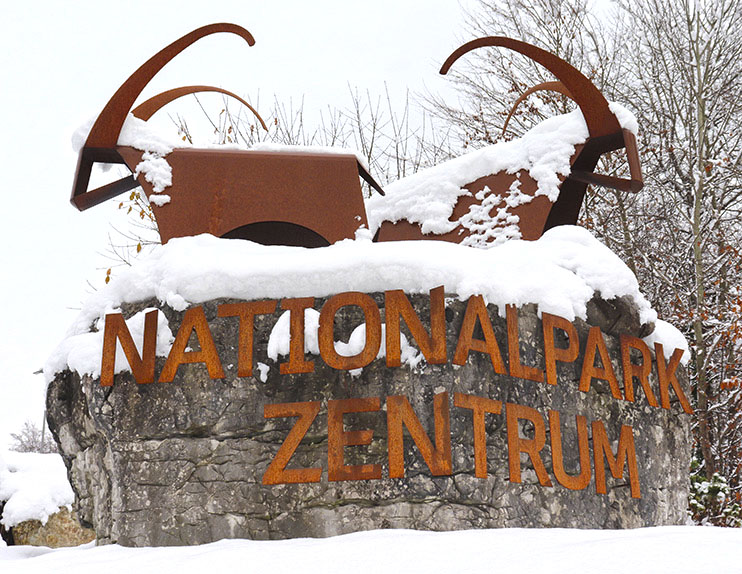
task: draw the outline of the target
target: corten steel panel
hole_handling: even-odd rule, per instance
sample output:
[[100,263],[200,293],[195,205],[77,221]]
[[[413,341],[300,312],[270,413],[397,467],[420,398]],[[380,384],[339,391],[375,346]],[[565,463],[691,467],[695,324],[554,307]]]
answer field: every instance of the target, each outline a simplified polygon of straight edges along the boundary
[[[353,237],[359,226],[367,223],[358,174],[383,195],[383,191],[352,155],[336,155],[201,149],[176,149],[166,157],[173,170],[173,184],[165,191],[173,200],[162,207],[152,206],[163,243],[174,237],[208,232],[220,237],[233,231],[232,236],[253,238],[261,241],[315,246]],[[538,85],[523,96],[541,89],[554,89],[573,98],[583,112],[590,135],[583,149],[578,149],[572,161],[572,171],[560,186],[560,195],[553,207],[544,197],[534,198],[529,204],[511,210],[519,216],[522,237],[535,240],[549,227],[575,223],[588,183],[628,191],[638,191],[642,185],[640,166],[634,136],[621,128],[602,94],[583,74],[556,56],[524,42],[502,37],[485,37],[467,43],[451,54],[440,70],[444,75],[455,61],[473,49],[485,46],[501,46],[521,53],[550,70],[560,81]],[[199,39],[216,33],[234,33],[253,46],[253,36],[241,26],[224,23],[201,27],[168,45],[135,71],[112,97],[95,122],[80,154],[71,201],[80,211],[141,185],[148,196],[153,193],[150,185],[131,176],[90,191],[87,187],[93,163],[125,163],[133,172],[142,159],[140,151],[116,145],[124,121],[142,90],[167,62]],[[417,225],[402,221],[395,224],[383,222],[377,240],[432,238],[460,242],[469,234],[460,226],[449,234],[424,236]],[[217,91],[237,98],[262,120],[249,104],[231,92],[208,86],[185,86],[156,95],[136,108],[133,113],[145,119],[175,98],[201,91]],[[632,179],[625,179],[592,173],[602,153],[626,147]],[[498,172],[465,186],[474,194],[487,185],[494,193],[505,196],[514,177]],[[455,207],[452,221],[460,218],[477,199],[462,196]],[[521,192],[534,194],[536,185],[527,174],[521,173]]]
[[[205,149],[175,149],[166,157],[173,174],[172,186],[163,191],[171,197],[171,202],[160,207],[152,206],[163,243],[174,237],[207,233],[220,236],[241,226],[264,221],[281,221],[303,226],[316,232],[331,243],[352,237],[360,225],[368,226],[359,180],[357,159],[353,155]],[[122,145],[118,150],[131,170],[141,161],[142,152]],[[140,177],[139,181],[148,197],[153,193],[151,185]]]
[[[502,206],[511,185],[516,179],[516,175],[499,172],[478,179],[464,186],[472,194],[460,196],[449,219],[454,222],[467,213],[472,205],[481,205],[482,200],[476,199],[475,195],[486,186],[495,194],[501,196],[502,200],[489,212],[493,217]],[[459,243],[470,235],[469,230],[460,225],[450,232],[443,234],[423,234],[419,225],[402,220],[394,223],[385,220],[380,227],[377,241],[411,240],[430,239]],[[546,196],[538,196],[527,204],[512,208],[509,212],[520,217],[519,225],[523,240],[537,240],[542,234],[548,217],[553,205]],[[537,183],[524,171],[520,171],[520,192],[533,196],[537,189]]]
[[[571,173],[561,182],[559,197],[554,204],[544,197],[536,197],[529,203],[510,210],[519,217],[519,226],[523,239],[536,240],[547,230],[555,226],[576,223],[588,184],[599,185],[625,191],[638,192],[643,185],[639,159],[634,135],[621,127],[616,117],[610,110],[608,102],[591,81],[575,68],[555,55],[523,42],[504,37],[483,37],[464,44],[451,54],[441,68],[440,73],[445,75],[457,60],[472,50],[486,46],[503,47],[520,53],[551,71],[559,81],[540,84],[528,90],[517,100],[506,121],[506,125],[519,103],[530,94],[540,90],[553,90],[573,99],[581,110],[588,128],[589,136],[584,146],[577,146],[571,161]],[[435,239],[459,243],[471,234],[461,224],[447,234],[423,234],[419,225],[405,220],[395,222],[383,221],[378,233],[378,241],[425,239]],[[627,179],[593,173],[601,154],[622,148],[626,148],[631,178]],[[491,191],[505,198],[515,177],[501,172],[478,179],[464,187],[474,194],[487,185]],[[455,206],[450,221],[456,221],[467,212],[471,206],[482,202],[471,196],[461,196]],[[532,195],[536,192],[536,183],[526,172],[520,171],[521,192]],[[493,217],[503,202],[489,212]]]

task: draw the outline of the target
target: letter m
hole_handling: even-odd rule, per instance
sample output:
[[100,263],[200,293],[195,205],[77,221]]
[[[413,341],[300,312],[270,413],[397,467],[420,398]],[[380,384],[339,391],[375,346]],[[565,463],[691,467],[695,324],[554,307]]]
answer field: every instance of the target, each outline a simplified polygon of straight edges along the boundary
[[628,471],[631,495],[632,498],[641,498],[632,426],[622,425],[615,456],[612,451],[611,444],[601,421],[592,421],[593,439],[593,449],[596,491],[599,494],[607,494],[605,464],[607,463],[613,477],[620,479],[624,477],[624,468],[628,465]]

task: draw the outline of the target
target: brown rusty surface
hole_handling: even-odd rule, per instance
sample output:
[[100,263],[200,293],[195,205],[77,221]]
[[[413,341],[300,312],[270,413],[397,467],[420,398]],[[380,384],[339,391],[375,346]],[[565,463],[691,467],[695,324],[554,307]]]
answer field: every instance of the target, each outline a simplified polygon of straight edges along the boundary
[[[381,344],[381,317],[377,304],[371,296],[360,292],[346,292],[331,297],[323,306],[319,317],[318,342],[321,355],[327,365],[335,369],[348,370],[361,368],[367,365],[376,358]],[[354,356],[344,356],[337,353],[334,343],[334,324],[335,316],[339,309],[349,305],[360,307],[363,312],[366,332],[366,338],[363,350]]]
[[[571,322],[561,317],[544,312],[542,318],[544,345],[544,357],[546,380],[548,384],[557,385],[557,375],[556,362],[572,362],[577,359],[579,352],[579,342],[576,329]],[[568,343],[567,347],[556,347],[555,343],[554,334],[554,329],[561,329],[568,337]]]
[[319,412],[321,405],[320,401],[273,404],[264,404],[264,418],[299,417],[279,449],[276,455],[264,473],[262,480],[262,484],[286,484],[320,482],[322,472],[321,468],[286,469],[287,464]]
[[[489,355],[493,366],[494,372],[500,374],[506,374],[505,368],[486,305],[481,295],[473,295],[468,299],[467,306],[460,331],[456,350],[452,362],[458,365],[463,365],[467,363],[469,352],[474,351],[485,353]],[[473,334],[478,323],[480,326],[485,340],[474,339]]]
[[660,392],[660,400],[662,408],[670,409],[669,387],[672,386],[685,413],[694,413],[687,398],[683,392],[675,373],[679,365],[684,352],[682,349],[675,349],[671,357],[669,362],[665,362],[664,348],[662,344],[654,342]]
[[[483,46],[500,46],[519,52],[545,67],[557,77],[558,81],[542,83],[528,90],[517,100],[505,122],[505,128],[518,105],[530,94],[540,90],[553,90],[573,99],[580,107],[588,127],[589,137],[584,146],[577,146],[571,160],[572,168],[571,174],[561,182],[559,199],[553,204],[543,195],[511,211],[520,218],[519,225],[523,240],[537,240],[545,231],[557,225],[576,224],[588,183],[631,192],[639,191],[643,184],[635,137],[621,126],[600,91],[578,70],[560,58],[532,45],[505,37],[484,37],[465,44],[452,53],[441,68],[441,74],[446,74],[455,61],[470,51]],[[382,222],[378,235],[378,241],[432,239],[461,243],[469,235],[469,231],[460,225],[450,232],[443,234],[423,234],[419,225],[405,220],[393,223],[388,221]],[[455,221],[467,213],[472,205],[482,203],[472,196],[486,185],[492,192],[503,197],[503,201],[489,213],[492,217],[503,204],[515,176],[500,172],[479,179],[464,187],[472,194],[460,197],[449,220]],[[593,173],[601,154],[626,147],[631,177],[627,179]],[[534,195],[538,186],[526,172],[520,171],[521,192]]]
[[502,131],[502,135],[506,134],[507,127],[512,117],[519,106],[530,95],[539,91],[553,91],[561,94],[574,101],[574,99],[569,91],[563,83],[559,81],[553,81],[549,82],[544,82],[531,87],[518,97],[512,106],[510,111],[504,123]]
[[577,430],[580,471],[579,475],[575,476],[567,474],[564,467],[564,462],[560,416],[558,411],[549,410],[549,425],[551,444],[552,468],[557,481],[562,485],[571,490],[582,490],[588,486],[591,478],[591,466],[586,417],[578,415],[575,417]]
[[[606,344],[601,331],[598,327],[594,326],[590,328],[585,348],[585,352],[583,366],[579,386],[579,390],[583,392],[588,392],[594,378],[608,382],[611,390],[612,396],[620,401],[623,397],[621,393],[615,373],[611,363]],[[597,357],[603,366],[596,366],[595,361]]]
[[119,135],[128,114],[138,96],[154,76],[171,60],[190,45],[202,38],[215,33],[230,33],[242,37],[250,46],[254,45],[255,41],[251,34],[244,28],[235,24],[219,23],[205,26],[192,31],[169,45],[153,56],[132,74],[117,91],[104,108],[92,128],[84,147],[99,148],[114,148],[117,144]]
[[281,309],[290,311],[290,337],[289,360],[279,365],[280,374],[290,374],[309,373],[314,371],[314,362],[305,360],[305,310],[313,307],[314,303],[314,297],[281,299]]
[[[658,407],[657,400],[652,390],[649,382],[652,360],[649,348],[645,342],[637,337],[621,334],[620,337],[622,355],[621,360],[624,383],[624,391],[625,401],[634,402],[634,378],[638,379],[650,406]],[[631,350],[635,350],[640,353],[642,358],[640,363],[634,363],[631,358]]]
[[168,90],[150,98],[136,107],[132,112],[132,115],[145,121],[149,120],[153,115],[163,107],[178,98],[192,94],[206,92],[215,92],[227,95],[237,100],[250,110],[255,116],[264,130],[268,130],[267,126],[255,108],[237,94],[221,88],[211,86],[199,85],[185,86],[178,88]]
[[135,380],[141,384],[154,382],[158,311],[154,310],[145,314],[145,319],[142,356],[140,356],[133,339],[123,317],[120,313],[108,314],[105,317],[101,367],[101,386],[111,386],[114,380],[115,360],[117,342],[121,345]]
[[[174,149],[166,158],[172,169],[172,185],[163,192],[172,197],[171,202],[159,207],[153,204],[152,209],[157,222],[162,242],[166,243],[170,238],[207,233],[220,236],[251,223],[276,221],[294,224],[310,229],[330,243],[353,237],[360,225],[368,225],[359,181],[358,162],[353,154],[337,154],[201,149]],[[142,152],[123,146],[117,148],[132,172],[141,160]],[[152,185],[140,177],[139,181],[148,197],[153,194]]]
[[450,55],[441,68],[440,73],[446,74],[455,61],[470,51],[484,46],[503,47],[521,53],[549,70],[566,88],[582,111],[591,137],[596,137],[613,134],[621,131],[621,127],[616,118],[609,108],[608,102],[591,81],[575,68],[557,56],[530,44],[509,38],[492,36],[476,39],[461,46]]
[[371,443],[373,436],[373,430],[369,429],[348,431],[344,429],[343,415],[347,413],[375,412],[380,410],[381,406],[380,398],[354,398],[328,401],[328,481],[380,479],[382,475],[381,464],[346,465],[344,461],[344,447],[349,446],[365,446]]
[[[520,453],[528,454],[541,486],[553,486],[540,454],[546,443],[546,430],[543,418],[537,410],[527,406],[511,403],[507,403],[506,408],[506,417],[509,471],[509,481],[521,483],[521,466]],[[519,427],[519,420],[527,420],[533,424],[532,438],[524,438],[520,436]]]
[[608,464],[611,474],[615,478],[624,478],[624,466],[628,464],[629,483],[632,498],[641,498],[632,426],[622,425],[615,457],[612,451],[611,440],[609,440],[604,426],[601,421],[592,421],[593,455],[594,460],[596,492],[600,494],[607,494],[606,483],[605,464]]
[[[367,222],[358,175],[383,195],[383,190],[353,155],[340,155],[200,149],[176,149],[165,157],[173,172],[173,184],[163,192],[171,197],[171,203],[152,206],[163,244],[172,238],[207,233],[218,236],[249,239],[263,243],[317,247],[354,237],[355,231]],[[583,147],[579,145],[572,159],[572,173],[561,183],[559,200],[553,205],[544,197],[535,197],[530,203],[511,209],[519,218],[523,239],[537,239],[546,230],[557,225],[576,223],[587,185],[599,185],[637,192],[643,184],[634,135],[621,129],[605,98],[583,74],[556,56],[524,42],[502,37],[485,37],[460,46],[445,62],[440,72],[445,74],[456,60],[473,49],[485,46],[499,46],[520,52],[549,70],[560,80],[531,88],[515,104],[538,89],[554,89],[574,99],[582,111],[591,136]],[[144,178],[127,177],[88,192],[88,186],[92,165],[97,162],[125,164],[134,173],[143,155],[137,150],[116,144],[128,112],[143,89],[167,62],[200,38],[222,32],[237,34],[253,46],[254,40],[246,29],[232,24],[215,24],[198,29],[175,41],[147,61],[119,88],[97,119],[79,157],[71,201],[80,211],[141,185],[148,197],[154,192]],[[402,220],[396,223],[383,222],[377,235],[378,241],[432,238],[460,243],[470,234],[462,225],[444,235],[423,235],[417,225]],[[515,176],[496,172],[465,186],[472,195],[462,196],[453,208],[452,221],[456,221],[477,202],[473,195],[487,185],[493,194],[505,197]],[[207,86],[187,86],[160,93],[137,107],[133,113],[145,119],[175,98],[200,91],[214,91],[235,97],[255,113],[263,128],[265,124],[249,103],[224,89]],[[629,180],[593,173],[601,153],[626,147],[631,175]],[[526,172],[520,172],[521,192],[535,195],[537,185]]]
[[[211,379],[223,379],[225,374],[202,306],[188,308],[185,313],[169,354],[160,374],[159,382],[172,382],[180,365],[185,364],[204,363]],[[195,332],[199,348],[198,350],[189,350],[189,341]]]
[[278,302],[274,300],[263,300],[232,303],[226,303],[218,307],[218,317],[237,317],[239,321],[238,360],[238,377],[250,377],[253,373],[254,324],[256,315],[273,314]]
[[509,376],[540,382],[544,381],[544,372],[535,367],[522,364],[520,357],[520,339],[518,323],[518,309],[513,305],[506,305],[506,320],[508,337]]
[[386,347],[387,366],[401,366],[401,328],[400,319],[403,319],[411,334],[425,358],[429,364],[443,364],[447,362],[446,347],[446,331],[444,287],[440,286],[430,291],[430,333],[426,330],[403,290],[395,290],[385,291]]
[[404,478],[405,474],[404,453],[404,437],[403,428],[406,428],[429,468],[433,476],[443,476],[452,474],[451,441],[449,399],[447,391],[434,395],[434,403],[435,447],[423,428],[407,397],[402,395],[389,396],[386,401],[387,417],[388,465],[390,478]]
[[[310,247],[330,244],[342,239],[353,238],[357,229],[367,223],[359,175],[383,195],[383,190],[352,154],[261,152],[211,149],[176,149],[165,157],[173,172],[173,184],[163,192],[173,198],[169,204],[152,206],[163,244],[173,237],[187,236],[205,233],[263,241],[269,244],[286,244]],[[202,37],[221,32],[237,34],[253,45],[255,41],[246,29],[232,24],[216,24],[197,29],[169,45],[141,66],[117,91],[98,117],[80,154],[71,200],[78,209],[83,210],[141,185],[148,197],[153,193],[152,186],[142,177],[127,177],[94,190],[87,189],[92,167],[97,162],[124,164],[134,173],[143,153],[132,148],[116,145],[126,117],[140,93],[165,64],[187,47]],[[134,109],[133,114],[145,120],[169,102],[185,95],[202,91],[214,91],[235,97],[252,111],[265,129],[265,124],[255,109],[233,92],[209,86],[185,86],[158,94]]]
[[500,414],[502,406],[501,401],[491,399],[457,392],[454,395],[454,404],[456,407],[468,409],[472,411],[473,424],[473,437],[475,461],[475,476],[478,478],[487,478],[488,474],[487,465],[487,450],[485,424],[485,413]]
[[[515,174],[500,172],[482,177],[464,186],[470,194],[459,196],[449,221],[457,221],[469,212],[472,205],[481,205],[482,201],[474,196],[485,187],[489,188],[492,194],[500,195],[502,199],[489,213],[494,216],[500,208],[505,207],[505,202],[511,185],[519,175],[521,184],[519,189],[524,194],[533,196],[537,190],[537,184],[524,169]],[[423,233],[419,224],[403,220],[394,223],[384,220],[379,229],[378,241],[417,240],[423,239],[440,240],[459,243],[470,234],[468,229],[460,225],[451,231],[443,234]],[[538,196],[526,204],[510,209],[511,214],[519,216],[520,220],[519,226],[523,239],[530,240],[538,239],[542,235],[546,221],[553,204],[544,196]]]

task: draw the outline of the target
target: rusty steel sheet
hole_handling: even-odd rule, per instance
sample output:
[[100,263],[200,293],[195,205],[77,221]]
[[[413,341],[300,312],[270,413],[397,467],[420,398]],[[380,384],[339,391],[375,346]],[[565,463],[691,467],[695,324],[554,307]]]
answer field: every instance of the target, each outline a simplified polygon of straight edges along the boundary
[[[579,350],[579,340],[575,326],[569,321],[561,317],[544,312],[542,314],[542,324],[544,343],[544,358],[546,382],[551,385],[557,385],[557,373],[556,362],[573,362],[578,358]],[[559,329],[567,335],[568,339],[568,343],[567,347],[556,347],[555,342],[554,329]]]
[[320,401],[273,404],[264,404],[264,418],[274,418],[299,417],[263,475],[262,481],[263,485],[305,483],[320,482],[322,474],[322,469],[318,467],[285,469],[293,454],[320,411],[321,405]]
[[548,414],[551,443],[552,469],[559,484],[571,490],[583,490],[589,485],[591,476],[591,467],[589,443],[586,417],[578,415],[575,417],[577,430],[580,473],[576,476],[570,475],[565,471],[564,462],[560,416],[558,411],[550,410]]
[[[372,188],[383,194],[383,190],[353,154],[331,154],[310,151],[265,151],[177,148],[165,157],[172,170],[172,185],[161,192],[170,196],[170,202],[162,205],[150,204],[163,244],[172,238],[207,233],[220,237],[248,239],[265,244],[317,247],[354,237],[357,228],[368,225],[359,177],[367,181]],[[155,192],[142,175],[126,177],[93,190],[87,190],[92,167],[96,162],[123,164],[134,174],[144,152],[118,144],[118,138],[127,116],[138,96],[160,69],[183,50],[201,38],[216,33],[235,33],[252,46],[255,42],[251,34],[240,26],[225,23],[205,26],[182,37],[153,56],[127,79],[104,108],[95,123],[79,155],[71,201],[79,210],[84,210],[141,185],[148,199]],[[264,129],[265,123],[255,109],[234,93],[210,86],[185,86],[158,94],[139,105],[131,112],[138,118],[146,120],[168,103],[184,95],[206,91],[217,92],[236,98],[253,112]]]
[[487,450],[485,424],[485,413],[501,414],[502,405],[502,401],[456,392],[454,395],[454,406],[461,408],[472,410],[473,426],[473,435],[475,462],[475,476],[478,478],[487,478],[488,474],[487,467]]
[[535,367],[526,365],[521,362],[520,353],[520,339],[518,321],[518,310],[516,306],[512,305],[506,305],[506,316],[508,347],[509,373],[511,377],[515,377],[540,382],[544,382],[544,372]]
[[430,333],[428,333],[403,290],[395,290],[385,291],[386,349],[387,367],[401,367],[401,323],[400,319],[404,321],[418,347],[429,364],[445,364],[447,360],[446,343],[445,294],[443,285],[430,290]]
[[[527,406],[511,403],[507,403],[505,408],[506,418],[509,467],[509,478],[510,482],[518,483],[522,482],[521,475],[521,466],[520,453],[526,453],[530,459],[540,484],[544,486],[553,486],[540,454],[546,443],[546,428],[542,415],[535,409]],[[531,422],[533,426],[533,438],[524,438],[520,436],[518,420],[526,420]]]
[[[163,244],[172,238],[207,233],[220,237],[249,239],[263,244],[320,247],[355,236],[357,228],[368,225],[359,177],[382,195],[384,191],[353,154],[329,154],[310,151],[265,151],[177,148],[165,157],[172,170],[172,185],[161,192],[170,196],[170,203],[151,206]],[[605,99],[589,79],[559,57],[529,44],[505,37],[485,37],[466,43],[451,54],[440,69],[444,75],[460,57],[479,47],[498,46],[517,51],[548,69],[558,80],[532,87],[518,99],[507,120],[528,94],[548,88],[573,98],[584,114],[590,138],[574,152],[569,176],[562,178],[559,197],[553,205],[546,197],[535,197],[537,185],[527,172],[490,174],[464,186],[470,193],[460,197],[450,219],[455,222],[481,201],[473,197],[486,187],[501,198],[489,214],[494,214],[504,203],[511,184],[518,178],[521,192],[534,198],[527,204],[513,208],[523,239],[536,240],[550,227],[576,223],[588,184],[635,192],[642,188],[641,168],[634,135],[621,127]],[[232,92],[211,86],[184,86],[156,94],[132,110],[134,103],[152,78],[173,58],[202,37],[217,33],[235,34],[252,46],[256,42],[248,30],[231,23],[212,24],[190,32],[151,57],[122,84],[98,117],[79,155],[71,202],[81,211],[141,185],[147,198],[154,194],[153,186],[142,176],[131,175],[89,191],[88,185],[94,163],[123,164],[134,174],[144,152],[117,143],[128,112],[145,121],[167,104],[182,96],[207,91],[234,97],[252,111],[263,128],[265,123],[253,106]],[[375,241],[434,239],[460,243],[469,236],[469,231],[460,225],[446,235],[422,234],[419,224],[403,221],[382,223]],[[624,148],[627,152],[630,178],[626,179],[593,172],[603,153]],[[298,359],[293,359],[291,368],[297,368]]]
[[[535,46],[506,37],[484,37],[466,43],[453,52],[442,65],[440,73],[445,75],[457,60],[474,49],[490,46],[506,48],[520,53],[546,68],[556,77],[558,81],[542,83],[527,90],[514,104],[505,122],[505,129],[517,107],[528,95],[540,90],[556,91],[575,101],[582,112],[588,127],[589,136],[584,145],[577,146],[571,161],[571,173],[565,178],[560,176],[561,181],[559,197],[554,204],[542,196],[512,210],[518,217],[522,239],[537,240],[546,230],[559,225],[575,225],[577,221],[587,185],[598,185],[629,192],[638,192],[644,184],[634,135],[620,126],[606,99],[587,77],[559,57]],[[483,203],[472,196],[487,186],[493,193],[503,198],[489,213],[494,214],[503,206],[511,183],[515,180],[515,175],[500,172],[486,176],[464,186],[471,194],[461,195],[449,220],[456,221],[468,212],[471,206]],[[461,225],[445,234],[422,233],[420,225],[403,220],[394,223],[387,221],[382,223],[377,236],[379,241],[427,239],[460,243],[471,234]],[[601,154],[626,148],[630,173],[629,179],[593,173]],[[538,186],[527,171],[522,170],[517,174],[523,193],[533,196]]]
[[179,98],[192,94],[208,92],[214,92],[229,96],[237,100],[251,111],[265,131],[268,131],[266,124],[256,109],[245,100],[236,94],[227,90],[218,87],[202,85],[196,85],[192,86],[185,86],[178,88],[168,90],[150,98],[136,107],[132,112],[134,116],[145,121],[149,120],[154,114],[166,105]]
[[[333,368],[343,370],[350,370],[364,367],[371,363],[376,357],[380,348],[382,336],[381,325],[381,316],[377,304],[370,295],[359,292],[345,292],[329,298],[322,308],[319,319],[318,338],[318,344],[321,355],[326,364]],[[342,356],[335,350],[334,327],[335,314],[343,307],[352,305],[358,307],[363,311],[365,328],[365,345],[361,352],[353,356]]]
[[526,100],[528,96],[539,91],[553,91],[561,94],[570,99],[574,100],[574,99],[569,91],[563,83],[559,81],[554,81],[550,82],[544,82],[531,87],[518,97],[512,106],[510,111],[503,125],[502,136],[506,133],[510,121],[521,103]]
[[328,427],[328,481],[365,480],[380,479],[382,475],[382,469],[380,464],[346,465],[344,459],[344,448],[348,446],[366,446],[371,444],[374,430],[369,429],[346,431],[344,428],[343,415],[347,413],[376,412],[381,410],[381,402],[379,397],[371,398],[354,398],[328,401],[327,423]]
[[403,395],[388,396],[386,401],[387,415],[388,466],[389,478],[404,478],[405,474],[404,450],[404,434],[403,429],[407,428],[408,432],[430,470],[432,476],[444,476],[452,474],[452,462],[449,399],[448,391],[434,395],[434,430],[435,444],[430,440],[407,397]]

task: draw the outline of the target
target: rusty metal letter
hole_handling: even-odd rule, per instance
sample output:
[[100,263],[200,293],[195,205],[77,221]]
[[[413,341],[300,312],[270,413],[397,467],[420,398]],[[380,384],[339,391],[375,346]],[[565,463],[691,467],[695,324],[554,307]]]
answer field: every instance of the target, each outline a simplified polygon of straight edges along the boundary
[[[159,382],[172,382],[180,364],[205,363],[210,379],[219,379],[225,376],[219,356],[211,334],[207,320],[202,305],[188,309],[184,314],[182,322],[159,378]],[[190,337],[194,330],[200,346],[200,351],[186,351]]]
[[685,412],[691,414],[693,411],[676,377],[675,372],[683,355],[683,349],[675,349],[668,364],[665,363],[665,357],[662,343],[655,343],[655,351],[660,391],[660,398],[662,407],[666,409],[670,409],[669,388],[670,384],[675,392]]
[[[549,314],[544,312],[542,315],[542,320],[544,343],[544,353],[546,380],[548,384],[557,385],[557,378],[556,361],[565,362],[573,362],[577,359],[579,352],[579,341],[576,329],[571,322],[561,317]],[[569,341],[567,348],[556,348],[554,338],[554,329],[559,328],[567,334]]]
[[[348,292],[335,295],[326,301],[321,311],[319,321],[318,338],[320,353],[326,364],[335,369],[346,370],[361,368],[372,362],[377,356],[381,343],[381,319],[379,310],[373,298],[365,293],[355,292]],[[364,348],[359,354],[352,356],[344,356],[337,353],[334,344],[334,320],[337,312],[341,307],[352,305],[360,307],[364,314],[365,320],[366,338]]]
[[549,419],[552,459],[552,465],[555,477],[560,484],[571,490],[583,490],[589,485],[591,474],[589,443],[587,428],[587,419],[583,416],[575,416],[576,420],[580,466],[580,475],[574,476],[567,474],[564,468],[560,415],[558,411],[549,410]]
[[632,498],[641,498],[635,449],[632,426],[622,425],[618,442],[617,451],[614,457],[611,447],[611,442],[608,438],[602,421],[593,421],[592,426],[596,492],[600,494],[607,494],[606,484],[605,463],[606,461],[614,478],[623,478],[624,467],[628,464],[628,468],[630,488]]
[[447,391],[434,395],[435,449],[406,397],[401,395],[387,397],[387,426],[389,473],[390,478],[403,478],[405,474],[404,459],[404,447],[403,426],[407,428],[409,433],[431,471],[434,476],[443,476],[452,474],[451,440],[450,427],[450,415]]
[[369,445],[373,437],[373,430],[368,429],[352,431],[344,431],[343,416],[346,413],[373,412],[380,410],[380,398],[356,398],[328,401],[328,481],[381,479],[381,466],[378,464],[344,465],[344,447]]
[[521,364],[520,358],[520,347],[518,323],[518,309],[513,305],[506,305],[506,317],[508,336],[508,348],[510,375],[514,377],[530,380],[537,382],[543,382],[544,378],[544,372],[538,368]]
[[[650,406],[658,407],[658,403],[649,383],[649,376],[651,372],[651,353],[649,347],[640,339],[623,334],[620,334],[620,341],[625,399],[630,402],[634,402],[634,378],[638,379],[643,389]],[[631,353],[632,349],[639,351],[642,356],[642,361],[638,364],[632,362],[631,357]]]
[[444,287],[440,286],[430,291],[430,319],[431,331],[429,336],[406,295],[402,290],[385,291],[386,335],[386,353],[387,367],[397,367],[401,365],[401,347],[400,316],[406,324],[428,363],[433,364],[443,364],[447,362],[446,349],[446,333]]
[[[495,372],[499,374],[506,374],[505,368],[500,351],[483,297],[479,295],[474,295],[469,298],[462,324],[456,349],[453,360],[453,364],[462,365],[466,364],[470,350],[489,354]],[[478,319],[485,340],[474,339],[473,334]]]
[[[585,354],[579,386],[579,390],[586,393],[590,390],[592,379],[595,378],[607,381],[610,385],[612,396],[616,399],[620,400],[623,398],[616,378],[607,348],[601,331],[599,327],[593,325],[589,332],[586,347]],[[595,366],[596,353],[600,359],[602,367]]]
[[268,404],[264,405],[264,418],[293,417],[299,417],[266,470],[261,481],[266,485],[319,482],[321,478],[322,468],[289,469],[285,468],[293,454],[315,419],[320,409],[320,401]]
[[[506,416],[508,451],[509,467],[509,482],[521,483],[520,452],[528,454],[541,485],[546,486],[553,486],[539,453],[545,445],[546,440],[544,420],[540,413],[533,408],[508,402],[506,408]],[[530,439],[520,437],[519,428],[519,419],[529,420],[534,425],[534,437]]]
[[308,373],[314,371],[314,362],[305,360],[304,350],[305,332],[305,309],[312,308],[314,301],[314,297],[305,297],[303,298],[281,299],[281,308],[290,312],[290,349],[288,362],[280,363],[279,368],[281,374],[291,374]]
[[454,406],[461,408],[472,409],[475,464],[475,476],[478,478],[487,478],[487,450],[485,430],[485,413],[500,414],[502,405],[501,401],[494,400],[487,398],[464,394],[458,392],[454,394]]
[[224,304],[218,305],[218,317],[239,317],[238,368],[238,377],[244,377],[253,376],[253,355],[254,321],[256,315],[274,313],[277,301],[273,300],[264,300]]
[[117,341],[121,344],[135,381],[140,384],[150,383],[154,381],[158,310],[151,310],[145,316],[142,357],[140,357],[132,337],[124,319],[121,314],[109,314],[105,316],[104,336],[103,343],[101,369],[101,386],[111,386],[114,380],[115,360]]

